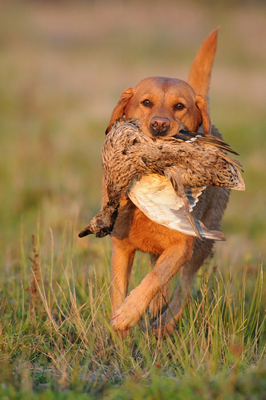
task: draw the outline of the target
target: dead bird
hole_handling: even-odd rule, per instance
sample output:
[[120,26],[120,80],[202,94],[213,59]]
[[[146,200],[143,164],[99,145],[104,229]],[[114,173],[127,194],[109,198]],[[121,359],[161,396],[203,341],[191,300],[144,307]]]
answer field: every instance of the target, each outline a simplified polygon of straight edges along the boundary
[[160,224],[185,233],[189,235],[217,240],[225,240],[221,232],[208,230],[201,221],[194,218],[191,213],[199,198],[206,186],[215,186],[230,189],[245,190],[244,182],[238,169],[242,170],[242,164],[228,156],[225,151],[238,155],[226,142],[209,134],[190,132],[183,130],[171,137],[149,137],[143,134],[140,128],[135,120],[126,121],[122,119],[116,122],[108,133],[102,149],[102,163],[104,175],[104,179],[109,201],[84,229],[79,234],[79,238],[93,233],[98,237],[103,237],[111,233],[117,217],[121,196],[126,194],[137,207],[152,220]]

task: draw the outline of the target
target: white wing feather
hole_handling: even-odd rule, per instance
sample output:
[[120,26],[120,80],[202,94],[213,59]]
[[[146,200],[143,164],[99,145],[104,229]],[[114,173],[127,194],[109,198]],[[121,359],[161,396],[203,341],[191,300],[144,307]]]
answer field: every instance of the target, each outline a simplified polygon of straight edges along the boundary
[[[171,229],[179,231],[192,236],[196,236],[196,234],[188,220],[185,213],[184,201],[179,197],[177,195],[168,179],[166,177],[155,174],[143,175],[140,180],[134,180],[129,190],[128,195],[131,200],[148,218],[157,223]],[[225,240],[221,232],[211,231],[206,228],[203,223],[195,219],[197,227],[203,238],[207,238],[215,240]],[[190,212],[191,212],[205,188],[206,187],[201,187],[197,188],[188,188],[186,192],[190,205]]]

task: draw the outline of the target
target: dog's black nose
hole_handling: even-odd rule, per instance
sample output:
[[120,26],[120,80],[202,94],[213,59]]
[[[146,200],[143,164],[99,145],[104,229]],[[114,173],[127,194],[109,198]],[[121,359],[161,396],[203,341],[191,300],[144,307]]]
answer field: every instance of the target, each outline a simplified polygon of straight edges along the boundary
[[164,117],[160,117],[156,116],[151,119],[150,125],[152,132],[153,135],[157,136],[164,135],[170,127],[170,121],[168,118]]

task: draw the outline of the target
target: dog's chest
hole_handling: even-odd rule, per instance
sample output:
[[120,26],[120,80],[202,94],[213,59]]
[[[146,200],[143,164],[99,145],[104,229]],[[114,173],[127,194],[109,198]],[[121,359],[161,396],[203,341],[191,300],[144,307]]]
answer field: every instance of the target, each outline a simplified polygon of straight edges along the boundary
[[185,235],[183,233],[167,228],[152,221],[147,217],[128,200],[127,204],[121,204],[118,217],[114,228],[112,236],[114,236],[118,239],[122,240],[135,249],[147,253],[162,254],[164,250],[173,245],[178,245],[180,241],[184,240]]

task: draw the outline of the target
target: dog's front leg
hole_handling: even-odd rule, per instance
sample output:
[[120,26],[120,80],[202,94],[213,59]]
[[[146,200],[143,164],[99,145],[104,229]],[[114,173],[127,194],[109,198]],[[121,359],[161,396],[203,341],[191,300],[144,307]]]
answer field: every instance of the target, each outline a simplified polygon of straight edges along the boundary
[[115,309],[112,319],[112,325],[115,330],[123,331],[135,326],[149,305],[154,296],[158,293],[177,272],[182,266],[186,262],[191,258],[194,238],[186,235],[180,234],[180,240],[174,245],[168,247],[161,255],[152,271],[150,271],[142,281],[138,287],[134,289],[118,308]]
[[128,245],[123,241],[117,240],[116,238],[112,238],[112,287],[111,294],[112,312],[112,316],[114,311],[124,300],[127,294],[128,284],[134,257],[135,253],[135,249]]

